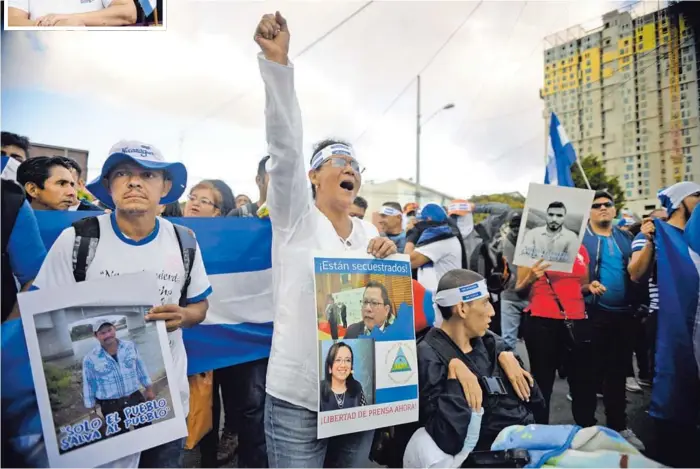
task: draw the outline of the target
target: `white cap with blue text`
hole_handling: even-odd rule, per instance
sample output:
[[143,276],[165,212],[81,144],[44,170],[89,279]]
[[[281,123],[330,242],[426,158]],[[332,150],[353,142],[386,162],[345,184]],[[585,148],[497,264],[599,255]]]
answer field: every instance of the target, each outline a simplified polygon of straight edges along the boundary
[[87,185],[87,189],[98,199],[110,208],[114,208],[114,203],[103,181],[117,164],[125,162],[132,162],[144,168],[165,171],[172,182],[172,189],[159,201],[162,205],[177,201],[184,192],[187,182],[187,170],[181,162],[166,162],[160,150],[152,145],[137,141],[122,140],[112,146],[107,159],[103,165],[100,176]]

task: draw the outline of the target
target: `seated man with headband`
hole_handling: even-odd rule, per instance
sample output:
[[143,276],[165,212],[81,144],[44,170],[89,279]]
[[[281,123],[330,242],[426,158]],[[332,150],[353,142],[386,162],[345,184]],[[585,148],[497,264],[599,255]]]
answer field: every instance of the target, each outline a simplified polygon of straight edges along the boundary
[[545,410],[544,400],[530,373],[522,368],[521,363],[502,338],[488,330],[494,312],[484,278],[475,272],[462,269],[447,271],[439,280],[435,301],[444,318],[442,324],[428,332],[417,348],[420,390],[420,407],[419,422],[441,450],[450,455],[458,454],[465,445],[472,412],[480,410],[483,398],[483,414],[479,439],[475,451],[488,450],[500,431],[511,425],[526,425],[535,423]]

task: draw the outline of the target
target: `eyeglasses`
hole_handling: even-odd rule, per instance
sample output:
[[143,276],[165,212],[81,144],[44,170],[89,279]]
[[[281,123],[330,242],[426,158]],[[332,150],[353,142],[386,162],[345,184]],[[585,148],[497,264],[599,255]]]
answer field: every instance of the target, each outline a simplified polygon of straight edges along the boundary
[[349,163],[350,167],[359,175],[365,170],[360,165],[358,161],[354,159],[337,156],[332,156],[321,164],[326,164],[326,162],[330,162],[332,167],[339,168],[345,168]]
[[187,198],[189,202],[194,203],[198,203],[204,205],[208,205],[215,208],[219,208],[216,203],[206,198],[199,198],[193,195],[187,195],[189,196]]
[[593,203],[591,207],[593,208],[591,209],[599,209],[603,207],[607,208],[611,208],[615,205],[611,202],[606,202],[604,203]]
[[342,364],[349,365],[352,363],[352,359],[350,358],[336,358],[334,361],[335,364]]
[[380,302],[372,300],[362,300],[360,303],[362,307],[368,306],[375,307],[382,306],[385,304],[382,302]]

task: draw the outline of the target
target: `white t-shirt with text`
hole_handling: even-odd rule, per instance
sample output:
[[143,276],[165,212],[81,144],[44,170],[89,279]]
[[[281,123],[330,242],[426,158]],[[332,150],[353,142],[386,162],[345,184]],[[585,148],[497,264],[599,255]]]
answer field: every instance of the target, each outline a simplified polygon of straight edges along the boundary
[[[185,280],[185,272],[179,246],[172,223],[160,217],[156,219],[156,227],[151,235],[138,242],[129,239],[119,231],[114,214],[98,215],[100,227],[100,238],[94,257],[87,270],[86,280],[92,280],[119,275],[149,271],[157,276],[161,304],[178,304],[182,287]],[[51,247],[33,284],[37,288],[50,288],[74,282],[72,259],[75,231],[72,226],[63,231]],[[177,376],[181,399],[185,416],[189,411],[189,385],[187,375],[187,358],[182,337],[182,331],[179,329],[168,334],[173,361],[175,375]],[[205,300],[211,294],[212,289],[204,267],[199,247],[198,245],[191,270],[191,280],[187,292],[188,303],[193,303]]]
[[76,14],[87,13],[101,10],[110,6],[112,0],[8,0],[8,7],[18,9],[27,12],[30,20],[35,20],[43,16],[50,14]]
[[[436,283],[434,288],[430,285],[424,285],[425,288],[434,291],[437,289],[437,284],[444,274],[451,270],[462,268],[461,249],[461,242],[457,236],[414,248],[416,251],[428,258],[432,261]],[[422,276],[420,270],[419,271],[419,280]]]

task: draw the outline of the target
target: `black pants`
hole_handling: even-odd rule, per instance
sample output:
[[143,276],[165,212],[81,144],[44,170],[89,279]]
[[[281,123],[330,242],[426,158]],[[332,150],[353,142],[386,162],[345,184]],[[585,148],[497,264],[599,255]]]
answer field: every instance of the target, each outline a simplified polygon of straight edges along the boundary
[[338,339],[338,322],[336,317],[332,316],[329,320],[330,331],[331,337],[334,341]]
[[[100,409],[106,421],[109,414],[118,413],[120,419],[119,426],[120,430],[107,436],[105,432],[105,438],[109,438],[123,433],[127,431],[124,425],[126,418],[123,412],[125,408],[133,406],[145,402],[145,398],[139,390],[130,395],[122,398],[116,399],[101,400],[97,399],[96,402],[100,405]],[[131,430],[132,430],[150,425],[150,421],[143,424],[132,427]],[[106,432],[107,429],[106,422],[103,428]]]
[[[634,317],[633,321],[631,342],[632,340],[632,349],[636,358],[639,371],[638,378],[645,380],[651,380],[652,374],[652,370],[650,366],[649,347],[646,328],[646,322],[649,318]],[[627,377],[634,377],[633,357],[630,353],[630,358],[627,371]]]
[[546,414],[548,423],[550,402],[556,371],[562,361],[562,357],[566,357],[568,373],[567,377],[572,397],[572,413],[576,424],[585,427],[596,425],[595,415],[596,401],[593,373],[593,354],[591,344],[591,321],[586,319],[572,321],[572,334],[570,334],[564,320],[527,316],[524,329],[526,346],[533,376],[537,381],[542,392],[547,408]]
[[603,399],[606,413],[606,426],[617,431],[621,431],[627,428],[626,405],[626,391],[625,384],[629,365],[632,355],[632,338],[636,327],[635,319],[631,312],[614,312],[592,309],[589,313],[589,318],[593,326],[593,348],[595,356],[596,375],[602,380]]
[[[264,422],[265,387],[268,359],[263,359],[219,369],[214,371],[214,427],[218,432],[219,420],[218,389],[216,385],[220,386],[225,418],[224,426],[227,430],[238,433],[238,467],[256,467],[261,468],[268,467]],[[203,452],[203,467],[216,467],[209,464],[205,464]]]
[[648,348],[649,366],[651,375],[649,379],[653,380],[655,373],[655,362],[658,323],[658,311],[653,311],[646,320],[644,326],[646,334]]

